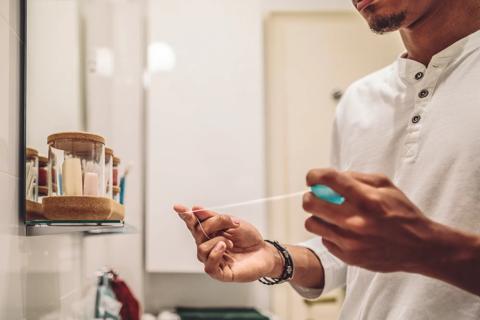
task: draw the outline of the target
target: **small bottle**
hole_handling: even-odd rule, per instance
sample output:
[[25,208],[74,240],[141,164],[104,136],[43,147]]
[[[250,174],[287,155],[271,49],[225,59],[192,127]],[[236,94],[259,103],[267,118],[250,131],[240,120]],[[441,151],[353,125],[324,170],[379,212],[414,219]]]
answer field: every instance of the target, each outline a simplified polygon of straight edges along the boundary
[[117,202],[118,203],[120,203],[120,187],[116,186],[113,186],[113,200]]
[[39,200],[43,197],[48,196],[48,158],[44,156],[40,155],[39,155],[38,159],[39,159],[38,180],[38,192]]
[[112,149],[107,147],[105,149],[105,181],[106,193],[106,197],[113,199],[113,165],[114,153]]
[[121,162],[120,158],[119,158],[115,156],[113,158],[113,186],[115,187],[119,187],[119,166]]
[[39,201],[38,200],[38,151],[32,148],[26,148],[26,158],[25,185],[26,199],[35,202]]

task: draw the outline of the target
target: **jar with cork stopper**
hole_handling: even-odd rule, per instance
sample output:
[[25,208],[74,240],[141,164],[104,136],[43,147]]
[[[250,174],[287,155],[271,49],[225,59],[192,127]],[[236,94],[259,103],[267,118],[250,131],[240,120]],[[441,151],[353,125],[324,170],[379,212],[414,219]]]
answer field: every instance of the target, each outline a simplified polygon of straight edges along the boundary
[[105,152],[105,139],[100,135],[84,132],[63,132],[50,135],[48,139],[49,150],[48,179],[48,197],[43,199],[45,215],[52,219],[59,220],[90,220],[107,219],[111,212],[112,204],[106,193]]

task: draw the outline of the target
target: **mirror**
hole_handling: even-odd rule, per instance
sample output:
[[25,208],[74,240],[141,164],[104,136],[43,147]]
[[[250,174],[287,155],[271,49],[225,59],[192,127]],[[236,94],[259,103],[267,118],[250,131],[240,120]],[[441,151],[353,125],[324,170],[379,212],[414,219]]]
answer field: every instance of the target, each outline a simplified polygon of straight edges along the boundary
[[[122,141],[122,132],[125,127],[123,116],[129,117],[130,110],[136,110],[139,120],[143,114],[144,92],[143,86],[145,35],[144,1],[74,0],[27,0],[26,5],[26,89],[24,93],[26,101],[26,123],[25,196],[27,200],[27,213],[33,210],[35,221],[43,217],[35,215],[43,197],[50,195],[93,195],[104,196],[109,194],[108,190],[103,192],[108,179],[108,168],[100,170],[94,169],[91,163],[104,161],[104,149],[85,144],[81,147],[78,141],[67,146],[62,141],[61,153],[55,155],[63,161],[49,172],[45,160],[49,155],[47,137],[55,133],[66,132],[90,132],[103,137],[106,142],[105,146],[114,150],[116,156],[131,153]],[[78,176],[80,188],[72,189],[68,180],[74,180],[63,162],[67,157],[79,157],[81,172],[73,171]],[[122,196],[121,191],[112,186],[114,195]],[[87,147],[91,155],[80,155]],[[48,181],[52,181],[52,187],[48,190]],[[110,152],[105,148],[107,159]],[[126,132],[127,137],[133,132]]]

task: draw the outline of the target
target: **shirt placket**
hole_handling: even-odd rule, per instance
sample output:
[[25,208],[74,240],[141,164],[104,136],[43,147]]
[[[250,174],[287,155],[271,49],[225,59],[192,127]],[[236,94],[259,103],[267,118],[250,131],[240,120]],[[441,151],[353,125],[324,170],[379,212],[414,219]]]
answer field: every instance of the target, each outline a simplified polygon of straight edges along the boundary
[[414,162],[418,154],[421,135],[421,130],[425,121],[427,120],[427,109],[433,97],[439,78],[445,67],[447,62],[445,58],[437,58],[436,60],[432,60],[427,69],[419,70],[410,75],[414,84],[414,89],[415,95],[413,111],[409,119],[404,148],[403,159],[408,162]]

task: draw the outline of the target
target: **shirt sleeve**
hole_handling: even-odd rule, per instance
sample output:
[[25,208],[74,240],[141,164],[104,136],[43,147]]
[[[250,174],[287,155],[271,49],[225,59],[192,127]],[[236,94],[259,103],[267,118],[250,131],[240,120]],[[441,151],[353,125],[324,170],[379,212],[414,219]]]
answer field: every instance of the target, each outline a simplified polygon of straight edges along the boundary
[[[334,289],[344,286],[346,282],[347,266],[345,263],[330,253],[323,245],[320,237],[317,237],[298,245],[309,249],[316,254],[322,265],[324,270],[324,288],[319,289],[305,288],[291,284],[294,289],[303,297],[307,299],[315,299],[329,292]],[[342,160],[341,147],[342,144],[339,125],[340,125],[341,112],[344,110],[342,105],[345,100],[343,98],[338,107],[333,127],[332,133],[330,165],[338,170],[343,170]]]
[[324,287],[320,289],[307,288],[291,284],[294,289],[303,297],[307,299],[315,299],[333,290],[346,284],[346,279],[347,265],[328,251],[323,245],[320,236],[299,244],[298,245],[309,249],[316,254],[320,261],[324,270]]

